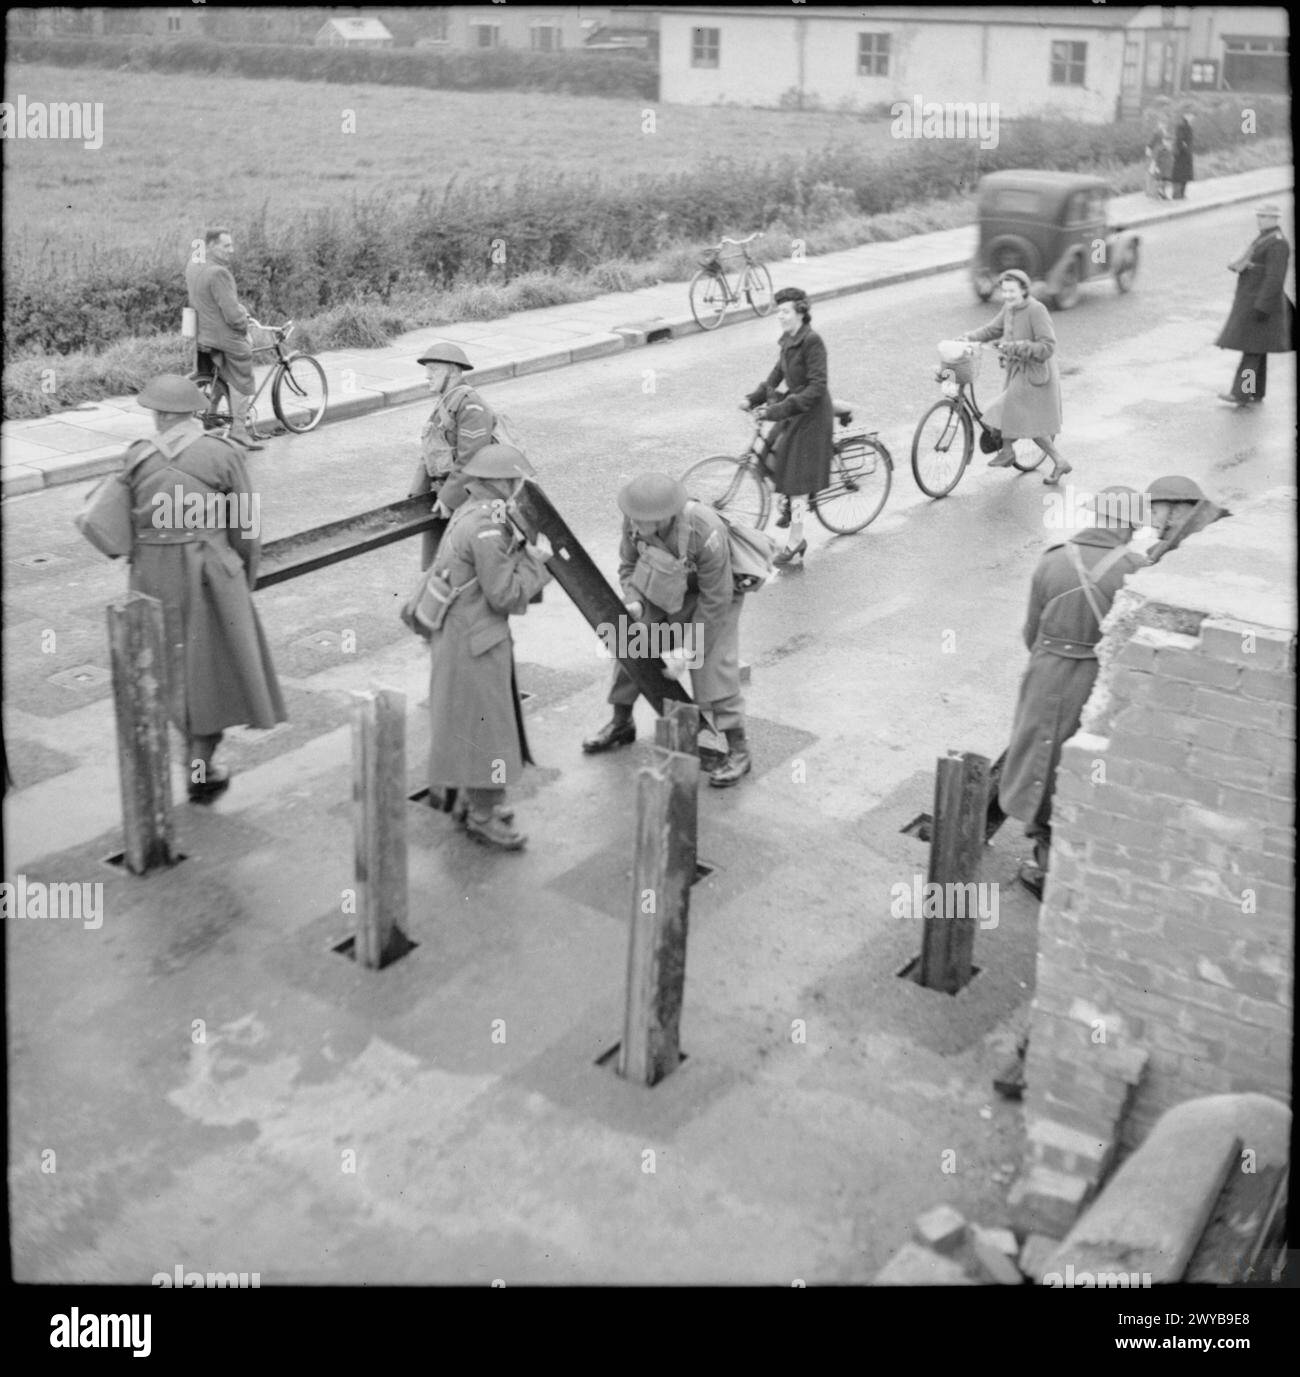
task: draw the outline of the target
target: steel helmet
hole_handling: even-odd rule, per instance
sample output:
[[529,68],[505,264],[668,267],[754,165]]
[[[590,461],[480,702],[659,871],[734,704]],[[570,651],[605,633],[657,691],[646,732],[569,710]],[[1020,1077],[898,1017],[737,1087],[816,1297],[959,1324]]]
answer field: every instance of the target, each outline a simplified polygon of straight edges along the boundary
[[617,500],[621,510],[631,519],[645,521],[663,521],[678,514],[684,507],[689,495],[681,481],[663,473],[653,472],[636,476],[620,489]]
[[434,341],[425,348],[417,361],[421,365],[433,362],[443,362],[456,365],[467,371],[471,371],[473,366],[460,346],[450,341]]
[[1173,475],[1159,478],[1152,483],[1147,490],[1147,497],[1153,501],[1182,502],[1196,502],[1204,500],[1204,493],[1194,481],[1184,476]]
[[511,479],[532,476],[535,471],[522,452],[513,446],[502,444],[489,444],[477,451],[460,469],[462,476],[496,479]]
[[151,379],[138,395],[138,405],[157,412],[178,413],[193,413],[207,409],[208,399],[192,380],[177,374],[160,374]]
[[1123,485],[1111,485],[1097,492],[1089,505],[1097,519],[1096,525],[1103,528],[1114,529],[1122,527],[1138,528],[1144,524],[1143,515],[1144,497],[1134,489]]

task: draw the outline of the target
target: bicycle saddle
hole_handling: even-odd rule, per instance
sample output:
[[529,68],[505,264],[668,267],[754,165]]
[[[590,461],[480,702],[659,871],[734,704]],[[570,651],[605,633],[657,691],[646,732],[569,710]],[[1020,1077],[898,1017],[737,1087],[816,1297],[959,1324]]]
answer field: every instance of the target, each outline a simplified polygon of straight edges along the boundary
[[835,416],[841,425],[849,425],[853,418],[852,404],[833,399],[832,404]]

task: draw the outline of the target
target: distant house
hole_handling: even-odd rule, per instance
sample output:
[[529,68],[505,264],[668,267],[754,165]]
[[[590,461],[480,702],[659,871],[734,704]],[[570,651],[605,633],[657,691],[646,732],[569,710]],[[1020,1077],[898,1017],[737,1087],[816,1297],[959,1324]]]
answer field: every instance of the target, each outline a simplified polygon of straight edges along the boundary
[[524,48],[539,51],[559,51],[586,48],[594,38],[598,47],[613,46],[652,49],[658,25],[658,11],[639,7],[605,6],[532,6],[511,4],[505,5],[451,6],[436,12],[425,22],[423,35],[416,41],[416,46],[452,49]]
[[354,48],[391,48],[394,43],[393,35],[381,21],[374,18],[352,17],[330,18],[315,35],[313,42],[316,46],[338,46]]
[[796,8],[703,6],[666,9],[660,12],[660,92],[664,102],[862,110],[903,102],[996,104],[1004,118],[1052,109],[1089,123],[1135,113],[1147,99],[1195,88],[1269,90],[1287,79],[1287,10],[1242,7],[998,6],[887,6],[845,9],[801,5]]

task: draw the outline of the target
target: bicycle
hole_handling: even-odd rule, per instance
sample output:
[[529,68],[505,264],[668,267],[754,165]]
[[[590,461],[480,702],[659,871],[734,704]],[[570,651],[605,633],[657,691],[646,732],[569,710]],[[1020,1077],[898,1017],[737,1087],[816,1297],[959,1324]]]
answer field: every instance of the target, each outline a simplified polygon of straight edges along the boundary
[[[765,317],[774,309],[773,285],[767,268],[753,259],[747,246],[762,235],[760,231],[742,240],[724,238],[709,250],[699,269],[691,279],[688,290],[693,317],[703,330],[712,330],[719,326],[732,305],[740,304],[742,296],[758,317]],[[726,244],[740,248],[744,263],[734,288],[720,259]]]
[[[847,430],[854,416],[849,404],[835,402],[835,415],[842,429],[835,437],[829,484],[809,497],[809,504],[823,527],[836,534],[851,535],[867,527],[885,506],[892,485],[893,459],[885,445],[878,439],[878,431]],[[738,457],[719,455],[703,459],[684,471],[681,480],[695,497],[729,517],[760,529],[766,524],[771,510],[773,481],[765,465],[769,439],[762,438],[765,422],[755,416],[749,447]]]
[[[255,405],[270,382],[274,415],[286,429],[295,433],[307,433],[319,424],[325,413],[328,396],[328,386],[324,369],[315,357],[304,352],[287,353],[284,346],[295,327],[293,320],[282,326],[267,326],[250,319],[250,326],[271,336],[270,343],[253,345],[253,355],[275,352],[277,362],[264,376],[249,404],[246,422],[250,434],[256,435]],[[206,430],[228,433],[232,422],[228,386],[218,373],[216,356],[221,352],[198,348],[198,365],[190,376],[208,397],[210,406],[200,416]]]
[[[1001,433],[985,423],[973,389],[983,348],[996,349],[996,345],[962,342],[962,349],[940,347],[940,365],[934,373],[945,396],[926,411],[917,425],[912,444],[912,468],[918,487],[931,498],[941,498],[953,490],[970,461],[974,448],[974,428],[979,425],[981,452],[995,454],[1003,445]],[[1039,468],[1048,456],[1030,440],[1012,440],[1013,466],[1022,473]],[[954,456],[951,450],[960,435],[961,441],[960,457]],[[1030,448],[1037,450],[1037,458],[1031,457]]]

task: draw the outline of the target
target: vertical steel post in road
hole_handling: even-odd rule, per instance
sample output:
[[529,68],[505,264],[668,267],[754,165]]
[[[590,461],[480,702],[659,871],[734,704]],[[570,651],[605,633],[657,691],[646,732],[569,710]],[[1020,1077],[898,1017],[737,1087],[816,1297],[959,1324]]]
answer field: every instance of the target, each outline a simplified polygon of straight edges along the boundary
[[124,863],[137,876],[175,862],[175,843],[171,787],[167,701],[166,648],[162,602],[136,591],[108,604],[107,613],[124,836]]
[[922,951],[916,980],[921,986],[954,994],[971,980],[977,905],[959,900],[950,886],[977,881],[985,842],[990,766],[987,757],[968,752],[939,759],[937,764],[928,880],[942,887],[943,907],[936,916],[924,918]]
[[403,930],[408,910],[406,811],[405,694],[394,689],[352,692],[353,810],[357,896],[355,958],[358,964],[377,971],[409,947]]

